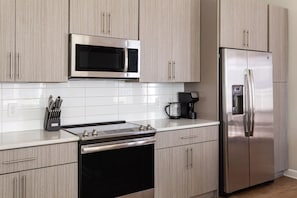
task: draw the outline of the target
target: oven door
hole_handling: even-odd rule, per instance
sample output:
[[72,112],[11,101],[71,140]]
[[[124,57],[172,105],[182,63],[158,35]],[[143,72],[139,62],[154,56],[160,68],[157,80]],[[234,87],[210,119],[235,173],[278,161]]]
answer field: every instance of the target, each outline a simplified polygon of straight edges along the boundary
[[101,197],[103,198],[126,197],[124,198],[133,197],[145,197],[153,197],[154,191],[153,192],[154,184],[154,137],[144,138],[97,144],[87,145],[81,146],[80,181],[80,198],[97,198]]

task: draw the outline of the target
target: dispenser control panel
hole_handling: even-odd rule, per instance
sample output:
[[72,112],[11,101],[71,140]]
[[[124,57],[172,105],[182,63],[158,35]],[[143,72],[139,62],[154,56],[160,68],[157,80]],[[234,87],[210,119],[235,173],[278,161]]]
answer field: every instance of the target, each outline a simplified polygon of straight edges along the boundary
[[243,85],[233,85],[232,88],[232,115],[237,115],[242,114],[244,113],[243,102],[244,104],[243,97]]

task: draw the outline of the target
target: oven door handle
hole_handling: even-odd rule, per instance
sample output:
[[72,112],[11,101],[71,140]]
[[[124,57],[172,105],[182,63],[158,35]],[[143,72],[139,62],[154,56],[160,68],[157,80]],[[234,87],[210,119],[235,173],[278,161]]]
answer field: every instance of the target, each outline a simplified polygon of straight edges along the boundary
[[86,145],[82,146],[81,149],[81,154],[85,154],[99,152],[111,150],[113,150],[125,148],[141,146],[153,144],[155,143],[155,139],[154,137],[152,138],[146,138],[134,139],[127,141],[123,141],[113,142],[108,144],[106,143],[102,144]]

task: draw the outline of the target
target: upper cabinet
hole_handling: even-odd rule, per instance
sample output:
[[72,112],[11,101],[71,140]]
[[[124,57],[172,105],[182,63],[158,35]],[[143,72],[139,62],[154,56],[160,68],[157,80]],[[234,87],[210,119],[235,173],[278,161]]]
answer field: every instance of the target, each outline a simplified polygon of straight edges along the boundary
[[273,81],[276,82],[287,82],[288,70],[288,10],[284,8],[272,5],[269,5],[269,51],[273,53]]
[[255,50],[262,51],[267,51],[268,42],[267,17],[268,17],[267,10],[267,4],[265,1],[253,0],[220,0],[220,47]]
[[139,37],[141,41],[141,76],[140,81],[145,82],[200,82],[200,0],[140,0],[140,18]]
[[70,0],[70,33],[82,34],[98,36],[114,37],[119,38],[133,39],[138,40],[138,0],[74,0]]
[[67,80],[67,62],[68,56],[67,52],[68,32],[68,0],[0,0],[0,46],[0,66],[1,70],[0,81],[37,82],[59,82]]

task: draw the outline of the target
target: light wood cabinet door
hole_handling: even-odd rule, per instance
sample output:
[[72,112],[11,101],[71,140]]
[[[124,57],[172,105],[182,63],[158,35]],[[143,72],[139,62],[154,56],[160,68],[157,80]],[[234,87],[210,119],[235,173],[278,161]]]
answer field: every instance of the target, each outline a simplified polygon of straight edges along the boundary
[[20,173],[20,193],[22,197],[39,198],[78,198],[78,185],[77,180],[78,182],[77,173],[78,173],[77,164],[67,164],[69,165],[55,166],[46,168],[27,171]]
[[16,198],[18,195],[19,191],[18,176],[19,174],[17,173],[14,173],[10,174],[0,175],[0,197],[3,198]]
[[200,0],[154,0],[148,1],[144,0],[140,0],[140,20],[139,37],[141,41],[141,74],[140,81],[145,82],[200,82]]
[[191,167],[188,172],[189,184],[189,197],[194,197],[206,193],[217,190],[218,188],[218,141],[212,141],[210,142],[206,142],[198,144],[194,144],[189,146],[190,152]]
[[1,30],[0,37],[0,70],[1,68],[0,76],[0,80],[3,81],[14,81],[14,62],[15,40],[15,34],[14,36],[15,30],[15,1],[13,0],[0,0],[0,32]]
[[184,145],[183,147],[176,147],[164,149],[156,150],[155,153],[155,198],[177,198],[188,197],[188,185],[187,164],[187,149]]
[[284,171],[288,169],[288,152],[287,121],[288,116],[287,114],[288,110],[287,101],[288,94],[287,89],[287,83],[274,83],[274,151],[275,173],[276,177]]
[[267,51],[268,47],[268,20],[267,22],[268,12],[267,5],[266,1],[252,0],[248,0],[247,7],[248,10],[247,15],[247,27],[249,32],[248,33],[248,44],[249,44],[248,48],[251,49],[262,51]]
[[276,82],[287,82],[288,76],[288,9],[272,5],[269,5],[269,51],[272,52],[273,56],[273,81]]
[[106,12],[106,0],[70,0],[70,33],[83,34],[91,35],[102,36],[106,35],[107,32],[106,27],[106,17],[107,19]]
[[247,11],[246,9],[248,1],[244,0],[221,0],[220,3],[220,47],[246,49],[247,47],[246,33],[247,29],[246,25]]
[[118,38],[122,38],[138,40],[138,0],[107,0],[107,29],[109,36],[115,37]]
[[173,52],[172,57],[173,61],[172,70],[172,81],[179,82],[200,82],[200,0],[174,0],[172,4],[173,6],[173,20],[172,27],[173,39],[172,46]]
[[166,82],[170,81],[172,69],[171,70],[172,58],[172,5],[171,0],[140,0],[140,33],[139,38],[141,41],[141,75],[140,80],[143,82]]
[[256,50],[263,51],[267,51],[267,44],[268,40],[267,35],[267,1],[249,0],[220,0],[220,47]]
[[138,40],[138,0],[87,0],[89,1],[81,0],[70,0],[70,33],[83,34],[89,35],[111,37],[131,39]]
[[16,77],[16,81],[37,82],[53,82],[66,81],[68,76],[67,71],[68,47],[68,0],[16,0],[16,72],[15,70]]

